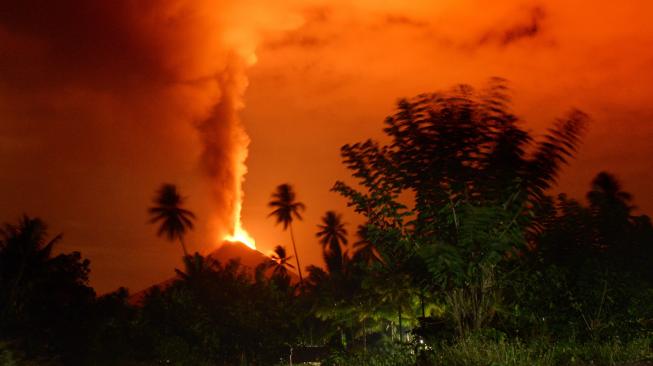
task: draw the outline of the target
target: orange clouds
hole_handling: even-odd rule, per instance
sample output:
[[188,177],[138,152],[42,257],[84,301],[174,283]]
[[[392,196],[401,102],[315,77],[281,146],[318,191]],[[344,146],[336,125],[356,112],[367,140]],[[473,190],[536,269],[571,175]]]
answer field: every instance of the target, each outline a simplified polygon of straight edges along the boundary
[[347,222],[357,223],[356,217],[344,208],[345,202],[328,190],[336,179],[348,179],[348,173],[340,164],[338,150],[341,145],[371,137],[382,138],[382,119],[390,113],[397,98],[447,88],[458,83],[482,84],[490,76],[506,77],[512,86],[517,112],[536,133],[572,107],[580,108],[592,116],[593,122],[577,159],[563,172],[560,187],[581,199],[591,179],[601,168],[612,171],[622,178],[644,212],[653,212],[653,198],[648,189],[653,182],[648,176],[653,164],[653,75],[653,25],[647,19],[653,8],[649,2],[614,3],[585,1],[466,1],[384,2],[346,2],[325,4],[307,10],[303,27],[268,39],[259,50],[259,63],[250,70],[250,86],[243,118],[252,139],[248,179],[246,185],[245,220],[260,243],[286,244],[280,231],[265,219],[267,197],[276,183],[287,181],[294,183],[300,197],[308,206],[305,223],[297,225],[299,250],[307,252],[308,262],[320,263],[319,250],[314,235],[320,216],[329,208],[345,212]]

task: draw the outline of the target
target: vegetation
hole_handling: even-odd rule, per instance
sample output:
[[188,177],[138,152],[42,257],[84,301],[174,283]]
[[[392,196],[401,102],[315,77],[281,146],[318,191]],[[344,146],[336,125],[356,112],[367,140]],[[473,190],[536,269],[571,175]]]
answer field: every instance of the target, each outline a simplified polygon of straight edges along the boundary
[[297,268],[300,279],[300,284],[303,285],[303,276],[294,237],[292,226],[294,219],[302,220],[301,212],[305,210],[305,204],[296,201],[296,195],[291,185],[287,184],[280,184],[272,195],[269,205],[273,210],[269,216],[275,217],[277,224],[282,224],[284,230],[289,230],[297,264]]
[[[342,147],[343,161],[357,180],[356,186],[337,181],[334,187],[365,220],[352,240],[340,213],[327,211],[318,227],[315,246],[321,246],[326,267],[309,266],[303,278],[291,226],[305,208],[289,184],[280,185],[272,195],[270,215],[290,231],[297,268],[283,246],[277,246],[273,256],[252,272],[235,261],[220,263],[210,257],[186,254],[183,238],[194,217],[173,185],[163,185],[150,212],[153,222],[161,224],[159,234],[180,242],[184,250],[183,265],[173,281],[151,289],[137,304],[124,288],[98,298],[88,284],[89,262],[76,253],[53,255],[61,236],[50,237],[42,220],[26,217],[0,231],[0,364],[89,365],[273,365],[318,358],[326,365],[641,365],[653,363],[653,226],[648,216],[636,214],[633,197],[624,191],[616,177],[601,171],[591,183],[585,201],[550,194],[563,165],[573,157],[588,123],[587,115],[575,110],[557,121],[541,139],[534,138],[511,111],[506,89],[499,79],[482,91],[463,86],[446,93],[424,94],[398,103],[397,111],[385,120],[386,145],[370,140]],[[289,271],[297,269],[301,280],[296,284]]]
[[184,257],[189,256],[183,239],[186,232],[194,227],[192,220],[196,217],[192,212],[181,207],[184,201],[178,191],[176,186],[171,184],[164,184],[157,192],[157,194],[153,201],[155,206],[149,208],[148,212],[151,216],[150,223],[160,223],[157,235],[162,236],[166,236],[170,241],[179,240],[181,246],[183,251]]

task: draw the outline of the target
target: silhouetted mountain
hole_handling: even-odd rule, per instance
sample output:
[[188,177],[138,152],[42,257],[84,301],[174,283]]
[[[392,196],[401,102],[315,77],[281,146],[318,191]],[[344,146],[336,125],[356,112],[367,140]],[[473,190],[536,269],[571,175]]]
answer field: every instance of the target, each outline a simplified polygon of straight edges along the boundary
[[224,264],[233,259],[240,259],[241,265],[249,269],[253,270],[260,264],[270,259],[271,258],[257,250],[251,249],[244,244],[239,242],[224,241],[220,247],[207,255],[209,257],[218,261],[222,264]]
[[[233,259],[240,259],[240,264],[253,274],[256,267],[260,264],[270,260],[270,257],[257,250],[251,248],[240,242],[236,242],[224,241],[222,245],[219,248],[208,254],[209,257],[219,261],[223,265]],[[297,274],[291,270],[287,270],[293,284],[298,282],[299,278]],[[269,278],[271,274],[271,270],[267,270],[266,274]]]

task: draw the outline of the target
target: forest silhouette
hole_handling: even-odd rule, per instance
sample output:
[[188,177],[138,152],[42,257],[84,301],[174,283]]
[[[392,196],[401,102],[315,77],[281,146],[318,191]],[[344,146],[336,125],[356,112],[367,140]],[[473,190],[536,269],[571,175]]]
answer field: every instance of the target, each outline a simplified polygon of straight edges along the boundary
[[281,184],[273,191],[269,204],[274,222],[289,231],[293,252],[278,244],[270,257],[253,270],[234,260],[223,263],[210,256],[187,253],[184,238],[196,219],[176,185],[164,184],[156,191],[152,207],[145,208],[160,237],[179,242],[183,252],[182,266],[167,286],[153,286],[136,305],[125,288],[99,297],[89,285],[90,262],[78,252],[56,254],[61,235],[51,236],[43,220],[27,216],[5,224],[0,232],[0,365],[278,365],[320,359],[323,365],[608,364],[651,361],[653,354],[653,228],[649,216],[637,213],[634,199],[612,174],[600,171],[590,183],[584,201],[554,191],[563,167],[574,157],[590,124],[588,115],[575,109],[557,120],[542,137],[533,136],[513,112],[505,82],[495,78],[479,91],[465,84],[443,92],[423,94],[399,101],[393,114],[383,122],[387,143],[370,140],[343,145],[340,156],[356,183],[336,182],[331,190],[343,197],[365,223],[352,230],[338,211],[327,211],[317,225],[315,246],[322,249],[325,266],[301,267],[292,226],[300,223],[305,207],[290,184]]

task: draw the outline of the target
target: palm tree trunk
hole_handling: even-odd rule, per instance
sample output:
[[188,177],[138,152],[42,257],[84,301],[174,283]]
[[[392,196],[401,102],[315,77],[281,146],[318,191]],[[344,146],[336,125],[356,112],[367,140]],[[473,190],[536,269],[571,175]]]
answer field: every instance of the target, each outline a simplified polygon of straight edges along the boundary
[[366,338],[367,334],[366,325],[366,319],[364,316],[363,321],[363,340],[364,350],[364,354],[367,354],[367,345]]
[[399,338],[400,342],[403,342],[403,333],[402,320],[402,316],[401,307],[399,307],[398,314],[398,318],[399,334]]
[[24,255],[21,262],[19,273],[15,279],[15,280],[8,297],[7,305],[4,310],[5,316],[9,315],[13,305],[14,312],[18,312],[18,299],[17,301],[18,296],[19,286],[22,281],[22,278],[24,274],[25,270],[27,266]]
[[189,256],[184,242],[183,237],[179,237],[181,238],[179,240],[182,247],[183,253],[184,254],[184,258]]
[[292,244],[296,259],[298,272],[300,280],[300,286],[303,290],[303,277],[298,253],[296,247],[293,230],[292,225],[290,222],[289,226]]
[[420,290],[420,302],[421,308],[422,318],[425,318],[425,312],[424,295],[424,291],[421,287]]

